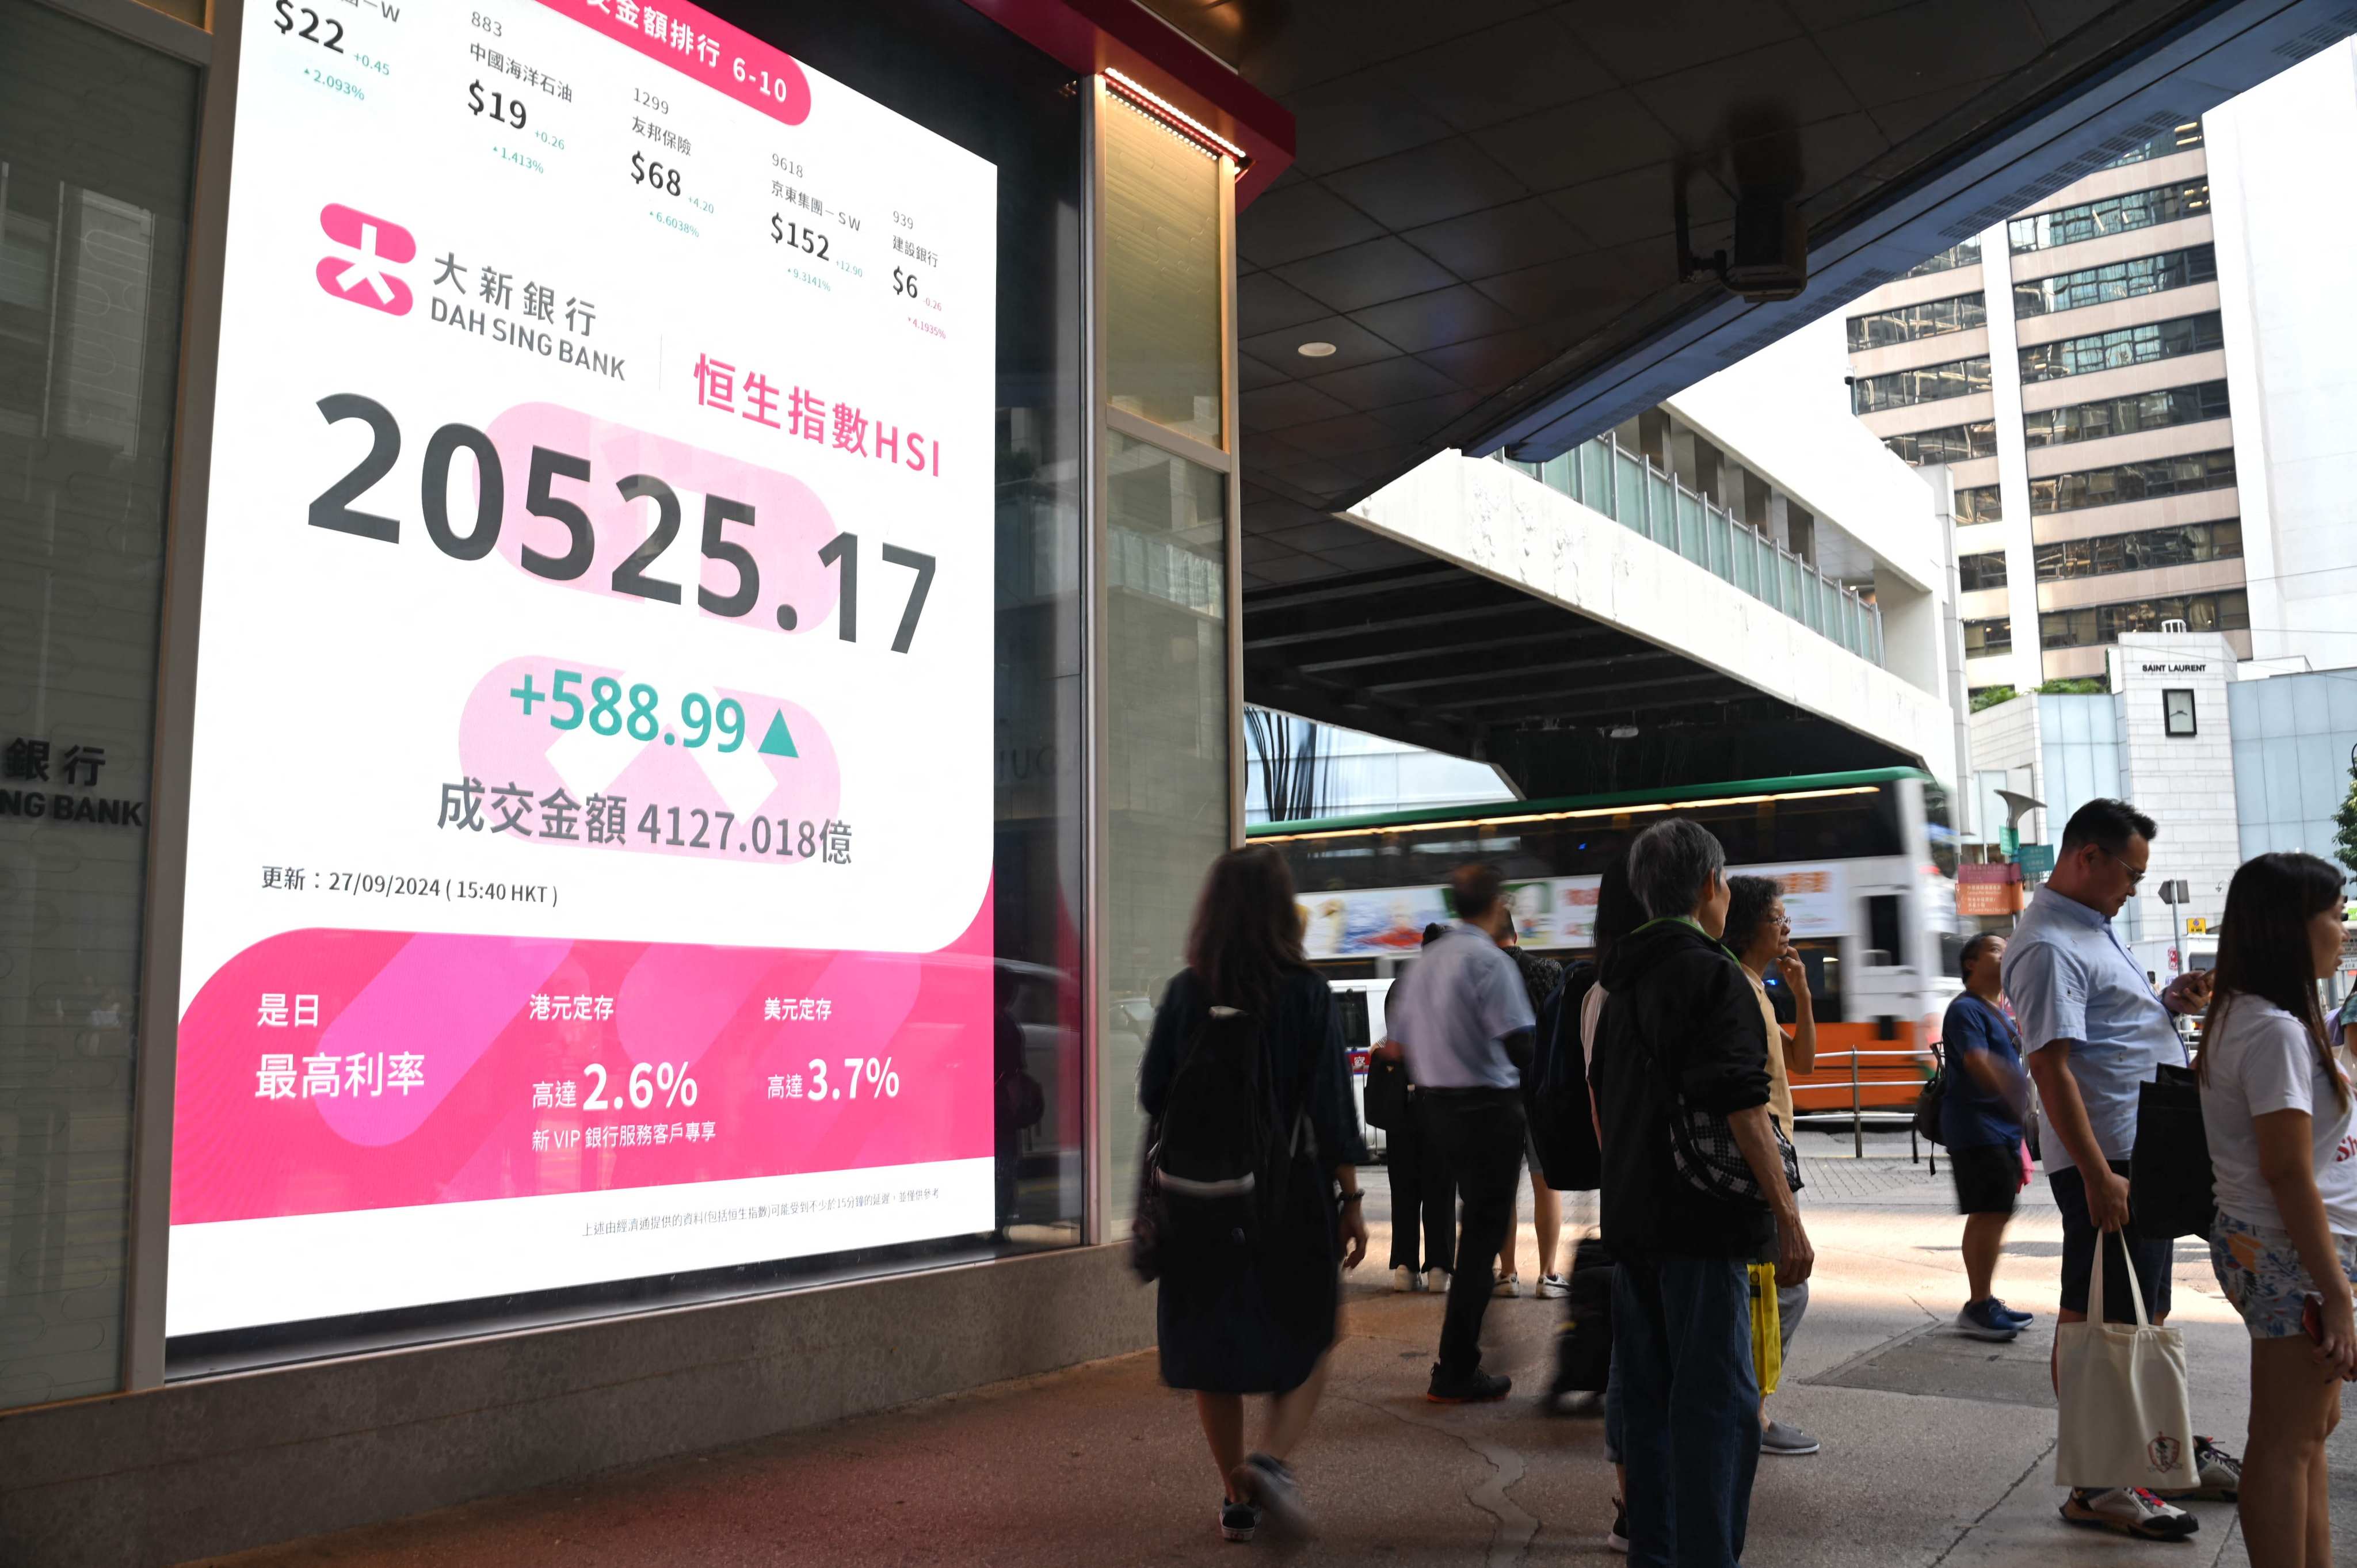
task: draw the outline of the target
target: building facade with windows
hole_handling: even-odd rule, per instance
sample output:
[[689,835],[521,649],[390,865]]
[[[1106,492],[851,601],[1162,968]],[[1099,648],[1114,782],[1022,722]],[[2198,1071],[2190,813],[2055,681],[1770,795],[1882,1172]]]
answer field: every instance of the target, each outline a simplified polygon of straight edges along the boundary
[[1966,682],[1974,693],[2104,674],[2107,648],[2168,628],[2222,634],[2239,658],[2298,659],[2318,669],[2357,662],[2357,556],[2337,502],[2357,480],[2357,445],[2347,437],[2357,342],[2336,269],[2315,258],[2345,254],[2350,219],[2317,212],[2314,158],[2357,141],[2357,48],[2343,43],[2209,113],[2120,148],[2112,161],[1865,295],[1846,313],[1852,412],[1903,461],[1950,469]]

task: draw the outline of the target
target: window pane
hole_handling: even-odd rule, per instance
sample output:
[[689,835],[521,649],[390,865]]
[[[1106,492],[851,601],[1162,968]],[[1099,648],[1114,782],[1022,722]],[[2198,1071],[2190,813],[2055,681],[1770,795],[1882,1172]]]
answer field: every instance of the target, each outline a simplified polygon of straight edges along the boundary
[[[1109,724],[1104,741],[1107,811],[1103,956],[1105,1047],[1102,1081],[1112,1172],[1134,1172],[1142,1124],[1135,1102],[1137,1074],[1154,1011],[1168,980],[1184,967],[1184,940],[1200,881],[1211,862],[1229,847],[1229,725],[1225,612],[1225,503],[1223,477],[1115,433],[1108,434],[1107,679]],[[1107,1186],[1115,1230],[1126,1223],[1135,1194],[1118,1174]]]
[[[0,4],[0,744],[6,751],[0,788],[0,1408],[111,1391],[119,1387],[146,833],[121,805],[148,800],[157,633],[197,81],[194,70],[38,5]],[[106,82],[108,115],[93,123],[87,93]],[[60,822],[54,801],[107,815]]]
[[1222,377],[1219,227],[1222,165],[1125,103],[1114,99],[1102,118],[1105,179],[1106,378],[1112,405],[1217,446],[1221,441],[1220,406]]

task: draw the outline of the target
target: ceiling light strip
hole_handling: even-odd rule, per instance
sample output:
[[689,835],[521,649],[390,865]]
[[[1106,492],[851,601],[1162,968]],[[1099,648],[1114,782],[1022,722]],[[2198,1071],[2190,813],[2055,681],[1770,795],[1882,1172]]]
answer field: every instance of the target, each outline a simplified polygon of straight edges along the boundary
[[1646,802],[1567,811],[1389,825],[1381,827],[1327,830],[1276,835],[1254,835],[1254,843],[1280,843],[1435,831],[1494,827],[1777,802],[1877,793],[1880,786],[1866,785],[1821,789],[1735,796],[1671,802]]
[[1244,150],[1117,70],[1107,68],[1103,73],[1109,85],[1128,102],[1212,153],[1222,154],[1235,161],[1239,175],[1251,161]]

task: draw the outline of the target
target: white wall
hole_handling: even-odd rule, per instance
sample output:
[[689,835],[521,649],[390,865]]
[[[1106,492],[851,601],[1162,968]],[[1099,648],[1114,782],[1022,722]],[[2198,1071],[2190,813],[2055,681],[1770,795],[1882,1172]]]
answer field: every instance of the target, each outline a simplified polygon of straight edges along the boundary
[[[2122,912],[2136,940],[2170,936],[2175,930],[2173,912],[2155,895],[2161,883],[2177,878],[2188,881],[2190,902],[2176,915],[2217,920],[2222,914],[2226,886],[2242,857],[2233,758],[2233,732],[2226,688],[2234,676],[2235,653],[2222,635],[2136,633],[2107,652],[2125,797],[2154,820],[2157,827],[2143,892]],[[2170,737],[2165,732],[2162,693],[2172,688],[2194,693],[2196,735]]]
[[2205,115],[2255,657],[2303,654],[2321,669],[2357,664],[2357,205],[2347,198],[2357,187],[2357,41],[2331,48]]
[[[1953,785],[1958,766],[1951,708],[1946,702],[1842,648],[1701,567],[1506,465],[1443,452],[1359,504],[1351,516],[1380,532],[1518,586],[1677,652],[1803,709],[1876,737],[1914,757],[1934,776]],[[1929,517],[1930,490],[1901,465],[1921,516]],[[1878,456],[1895,463],[1869,436]]]
[[1845,320],[1838,313],[1817,320],[1668,400],[1670,408],[1809,509],[1865,545],[1919,591],[1937,593],[1942,578],[1941,535],[1933,521],[1930,487],[1916,471],[1895,456],[1850,413]]

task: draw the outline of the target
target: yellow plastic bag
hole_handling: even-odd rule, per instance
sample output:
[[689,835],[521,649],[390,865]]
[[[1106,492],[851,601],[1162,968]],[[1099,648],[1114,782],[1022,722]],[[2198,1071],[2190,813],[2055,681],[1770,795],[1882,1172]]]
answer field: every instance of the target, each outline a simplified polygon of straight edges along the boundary
[[1775,1264],[1750,1264],[1748,1269],[1751,1301],[1752,1346],[1760,1393],[1764,1398],[1776,1392],[1781,1376],[1781,1323]]

